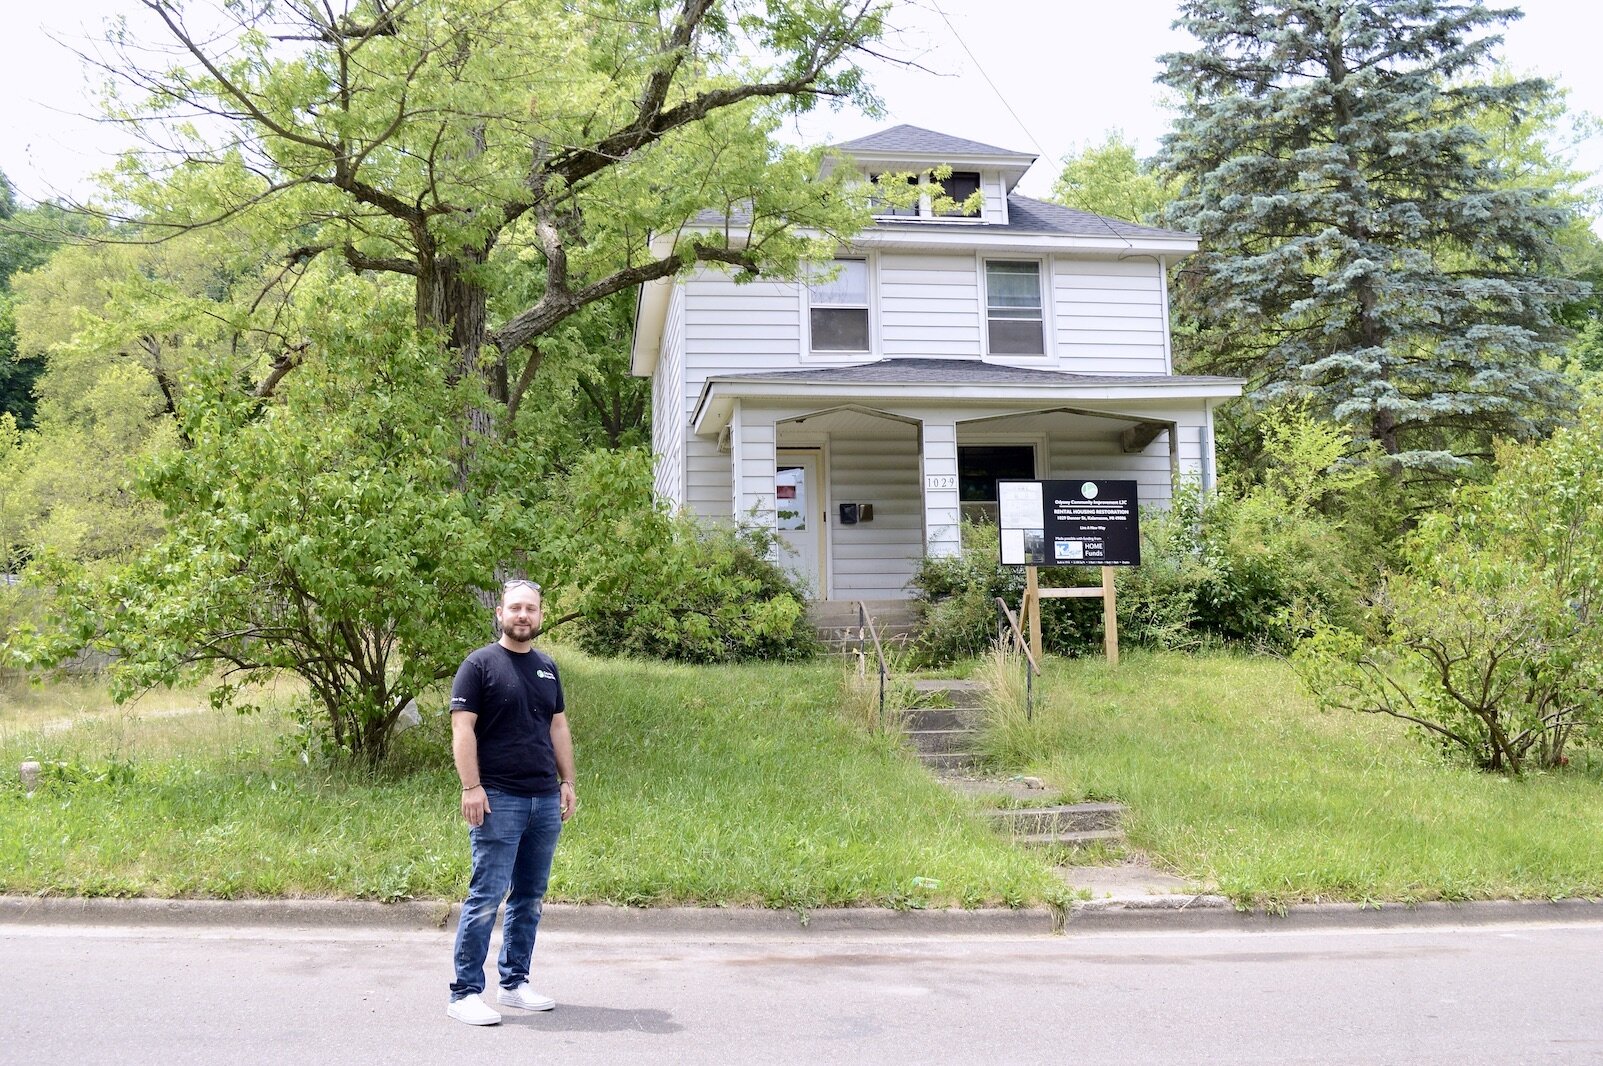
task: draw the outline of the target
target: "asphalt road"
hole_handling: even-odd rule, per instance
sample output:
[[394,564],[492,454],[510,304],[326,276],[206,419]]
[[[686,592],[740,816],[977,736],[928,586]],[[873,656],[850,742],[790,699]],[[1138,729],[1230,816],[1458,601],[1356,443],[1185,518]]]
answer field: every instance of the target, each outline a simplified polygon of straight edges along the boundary
[[541,934],[534,985],[560,1000],[554,1013],[511,1012],[499,1028],[473,1029],[445,1019],[449,935],[399,931],[0,925],[0,1063],[560,1063],[1054,1064],[1191,1063],[1490,1064],[1603,1062],[1603,996],[1598,995],[1603,923],[1357,931],[1118,933],[1056,937],[896,937],[791,935]]

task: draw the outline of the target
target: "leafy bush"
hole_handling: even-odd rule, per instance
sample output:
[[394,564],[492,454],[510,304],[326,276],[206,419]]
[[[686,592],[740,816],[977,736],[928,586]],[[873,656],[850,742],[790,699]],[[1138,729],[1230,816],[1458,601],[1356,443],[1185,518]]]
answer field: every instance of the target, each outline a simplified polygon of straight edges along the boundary
[[1383,581],[1366,636],[1323,625],[1298,650],[1299,669],[1323,706],[1396,716],[1416,724],[1430,738],[1486,769],[1519,773],[1532,756],[1544,767],[1562,764],[1567,742],[1595,733],[1603,716],[1603,611],[1603,502],[1595,488],[1603,479],[1603,403],[1595,398],[1584,407],[1580,424],[1536,445],[1500,447],[1497,472],[1488,484],[1461,487],[1448,511],[1427,517],[1405,545],[1406,568]]
[[[1354,615],[1360,581],[1355,577],[1357,550],[1338,506],[1371,478],[1368,468],[1344,463],[1345,433],[1294,408],[1268,415],[1263,426],[1265,464],[1254,482],[1205,495],[1195,483],[1182,485],[1170,507],[1146,507],[1142,517],[1142,565],[1116,571],[1120,639],[1168,649],[1220,642],[1286,649],[1305,631],[1309,618],[1349,619]],[[1024,568],[1001,566],[995,527],[965,522],[959,555],[926,559],[912,583],[929,603],[918,647],[921,660],[932,664],[983,654],[996,638],[995,596],[1017,608],[1025,585]],[[1093,599],[1045,599],[1042,604],[1043,645],[1050,652],[1075,655],[1100,648],[1103,605]],[[1090,568],[1051,567],[1040,569],[1042,585],[1097,584],[1101,576]]]
[[651,497],[651,456],[642,448],[583,455],[571,474],[540,507],[552,517],[540,526],[563,537],[547,537],[538,548],[555,585],[565,590],[559,596],[561,612],[549,625],[576,621],[579,644],[592,652],[701,663],[802,659],[817,653],[818,640],[806,617],[804,594],[774,561],[774,539],[762,530],[708,524],[664,511]]
[[[1026,584],[1023,567],[1001,565],[997,528],[991,524],[964,521],[962,528],[962,550],[956,555],[925,558],[911,583],[928,605],[913,652],[917,664],[938,665],[987,653],[997,639],[998,618],[995,599],[1000,596],[1016,612]],[[1043,644],[1048,651],[1061,654],[1081,654],[1101,638],[1100,602],[1049,598],[1042,603]],[[1071,584],[1086,574],[1082,568],[1053,568],[1041,570],[1041,582]]]
[[1170,508],[1148,508],[1142,516],[1142,565],[1118,573],[1120,633],[1139,643],[1172,649],[1221,641],[1280,649],[1291,647],[1312,618],[1350,619],[1355,613],[1359,587],[1354,542],[1340,517],[1341,503],[1372,477],[1368,468],[1343,464],[1347,438],[1341,430],[1292,407],[1267,418],[1264,432],[1265,465],[1254,484],[1222,487],[1216,494],[1203,494],[1195,483],[1183,484]]
[[592,590],[581,598],[580,645],[590,652],[700,663],[804,659],[818,652],[818,639],[807,619],[804,596],[770,557],[771,537],[761,531],[707,525],[686,517],[661,515],[664,536],[647,557],[629,568],[626,592]]

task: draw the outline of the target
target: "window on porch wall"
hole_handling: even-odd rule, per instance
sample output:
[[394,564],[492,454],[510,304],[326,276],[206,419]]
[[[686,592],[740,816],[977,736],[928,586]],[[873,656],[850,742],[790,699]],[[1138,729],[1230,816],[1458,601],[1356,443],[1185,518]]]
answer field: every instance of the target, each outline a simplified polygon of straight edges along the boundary
[[996,484],[997,480],[1030,480],[1036,477],[1035,448],[1031,445],[1000,445],[960,446],[958,450],[958,480],[960,511],[963,517],[971,521],[995,524],[998,516],[998,498]]

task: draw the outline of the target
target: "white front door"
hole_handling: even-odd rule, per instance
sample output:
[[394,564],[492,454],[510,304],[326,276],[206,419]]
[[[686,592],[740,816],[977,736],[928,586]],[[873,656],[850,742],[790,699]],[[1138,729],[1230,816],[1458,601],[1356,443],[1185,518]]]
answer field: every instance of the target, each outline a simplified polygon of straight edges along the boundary
[[824,490],[819,451],[776,451],[775,493],[776,527],[781,545],[785,549],[781,564],[804,584],[810,596],[821,599],[826,593],[822,579],[824,552]]

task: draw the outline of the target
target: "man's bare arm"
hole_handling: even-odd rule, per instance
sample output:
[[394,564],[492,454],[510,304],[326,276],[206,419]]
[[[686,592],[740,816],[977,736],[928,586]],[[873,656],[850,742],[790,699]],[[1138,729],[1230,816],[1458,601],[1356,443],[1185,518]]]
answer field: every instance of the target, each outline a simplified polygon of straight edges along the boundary
[[560,780],[561,806],[561,817],[565,821],[576,812],[578,804],[576,788],[576,769],[571,734],[565,713],[557,713],[552,718],[550,733],[554,755]]
[[490,813],[490,806],[480,778],[475,726],[477,717],[475,712],[453,711],[451,715],[453,759],[463,787],[461,805],[463,817],[470,826],[477,827],[482,825],[485,814]]

